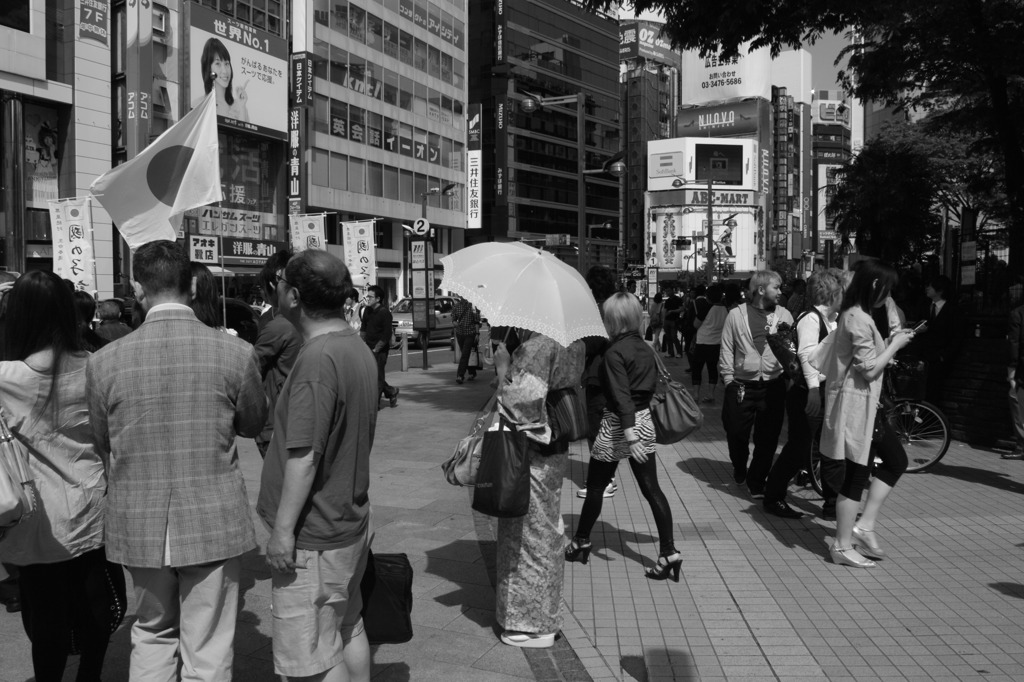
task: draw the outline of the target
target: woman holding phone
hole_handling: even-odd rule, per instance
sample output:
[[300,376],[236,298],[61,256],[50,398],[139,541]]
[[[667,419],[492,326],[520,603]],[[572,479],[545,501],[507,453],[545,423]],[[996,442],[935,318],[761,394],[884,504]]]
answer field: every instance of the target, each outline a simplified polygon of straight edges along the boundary
[[[865,568],[876,565],[868,557],[879,559],[887,556],[874,530],[881,508],[907,466],[907,456],[898,437],[884,420],[875,421],[885,368],[897,353],[913,339],[914,331],[896,328],[886,342],[872,318],[872,311],[883,307],[898,277],[894,269],[876,260],[866,260],[859,263],[843,299],[832,349],[822,369],[826,378],[824,422],[820,441],[822,477],[838,495],[836,508],[837,524],[835,543],[830,549],[831,558],[837,564]],[[883,462],[876,469],[870,486],[872,447]],[[866,487],[869,495],[858,521],[856,517]]]

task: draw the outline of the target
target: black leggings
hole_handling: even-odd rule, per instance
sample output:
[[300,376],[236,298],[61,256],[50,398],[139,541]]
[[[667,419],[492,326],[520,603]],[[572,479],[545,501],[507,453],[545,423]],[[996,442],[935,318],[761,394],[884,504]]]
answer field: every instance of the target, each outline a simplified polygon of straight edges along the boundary
[[[658,530],[661,555],[667,556],[675,553],[671,510],[664,494],[658,482],[656,457],[653,453],[644,464],[630,457],[629,463],[641,493],[650,505]],[[588,541],[591,531],[601,512],[605,488],[614,476],[619,461],[610,462],[602,461],[591,458],[589,464],[586,487],[587,493],[575,535],[578,540]]]
[[713,385],[717,384],[718,380],[718,364],[721,346],[717,344],[695,344],[693,355],[692,380],[693,386],[700,386],[702,382],[702,373],[705,366],[707,367],[709,383]]
[[[37,564],[20,567],[20,580],[23,625],[32,645],[32,659],[36,682],[61,682],[72,644],[72,632],[81,655],[76,682],[99,682],[110,634],[111,618],[111,587],[108,583],[105,552],[100,548],[66,561],[52,564]],[[125,589],[121,566],[110,565],[115,579],[121,581],[112,588],[123,594]]]
[[[862,465],[846,460],[834,460],[823,456],[821,463],[821,476],[827,484],[846,498],[860,501],[871,472],[870,464]],[[872,441],[872,451],[868,458],[873,458],[876,454],[883,461],[875,468],[874,477],[893,488],[908,466],[907,456],[899,438],[888,425],[883,425],[880,434]]]

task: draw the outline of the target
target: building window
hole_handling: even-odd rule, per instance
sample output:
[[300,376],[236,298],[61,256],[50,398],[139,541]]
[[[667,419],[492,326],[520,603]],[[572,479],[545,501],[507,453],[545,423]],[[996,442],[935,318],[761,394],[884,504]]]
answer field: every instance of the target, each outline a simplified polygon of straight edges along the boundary
[[315,148],[311,150],[312,157],[311,164],[311,184],[324,187],[329,187],[329,152]]
[[349,178],[348,176],[349,191],[362,194],[366,194],[365,169],[365,161],[351,156],[349,159]]
[[0,26],[5,26],[12,29],[28,33],[30,29],[29,12],[30,0],[5,0],[4,5],[0,10]]
[[330,153],[330,186],[335,189],[343,190],[347,190],[348,186],[347,182],[348,172],[348,157],[340,154]]

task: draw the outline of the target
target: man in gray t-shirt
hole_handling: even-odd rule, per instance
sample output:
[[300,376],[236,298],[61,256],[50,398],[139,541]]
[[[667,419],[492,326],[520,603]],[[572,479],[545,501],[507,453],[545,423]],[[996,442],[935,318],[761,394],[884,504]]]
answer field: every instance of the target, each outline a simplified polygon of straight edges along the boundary
[[370,648],[361,621],[360,581],[366,566],[371,531],[369,515],[369,457],[376,425],[377,367],[371,351],[342,317],[344,300],[352,285],[348,270],[340,260],[325,251],[307,250],[292,258],[278,284],[278,309],[302,333],[304,343],[277,400],[273,435],[264,464],[257,512],[271,530],[265,557],[272,570],[273,650],[275,673],[289,677],[312,677],[344,665],[352,679],[368,679],[370,668]]

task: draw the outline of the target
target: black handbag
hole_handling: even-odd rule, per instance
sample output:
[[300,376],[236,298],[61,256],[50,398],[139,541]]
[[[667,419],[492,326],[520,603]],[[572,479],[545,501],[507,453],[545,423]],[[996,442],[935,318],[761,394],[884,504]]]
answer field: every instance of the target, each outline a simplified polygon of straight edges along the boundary
[[578,386],[558,389],[549,392],[546,397],[546,405],[549,424],[551,431],[551,442],[563,440],[574,442],[587,436],[589,429],[586,401],[581,395],[582,388]]
[[529,453],[525,441],[525,436],[517,431],[515,427],[502,417],[497,430],[485,432],[481,456],[471,509],[487,515],[500,518],[511,518],[524,516],[528,512],[530,495],[530,476]]
[[799,380],[802,375],[802,369],[797,355],[796,336],[796,326],[782,321],[777,326],[776,331],[767,333],[766,341],[773,354],[782,367],[785,375],[792,380]]
[[683,385],[672,378],[660,357],[654,352],[659,375],[658,380],[663,390],[652,397],[650,409],[655,429],[655,439],[657,444],[672,444],[680,441],[702,426],[704,417],[696,401]]
[[366,634],[370,644],[401,643],[410,641],[414,635],[411,621],[413,570],[406,554],[375,554],[370,550],[360,587],[363,604],[361,614]]

